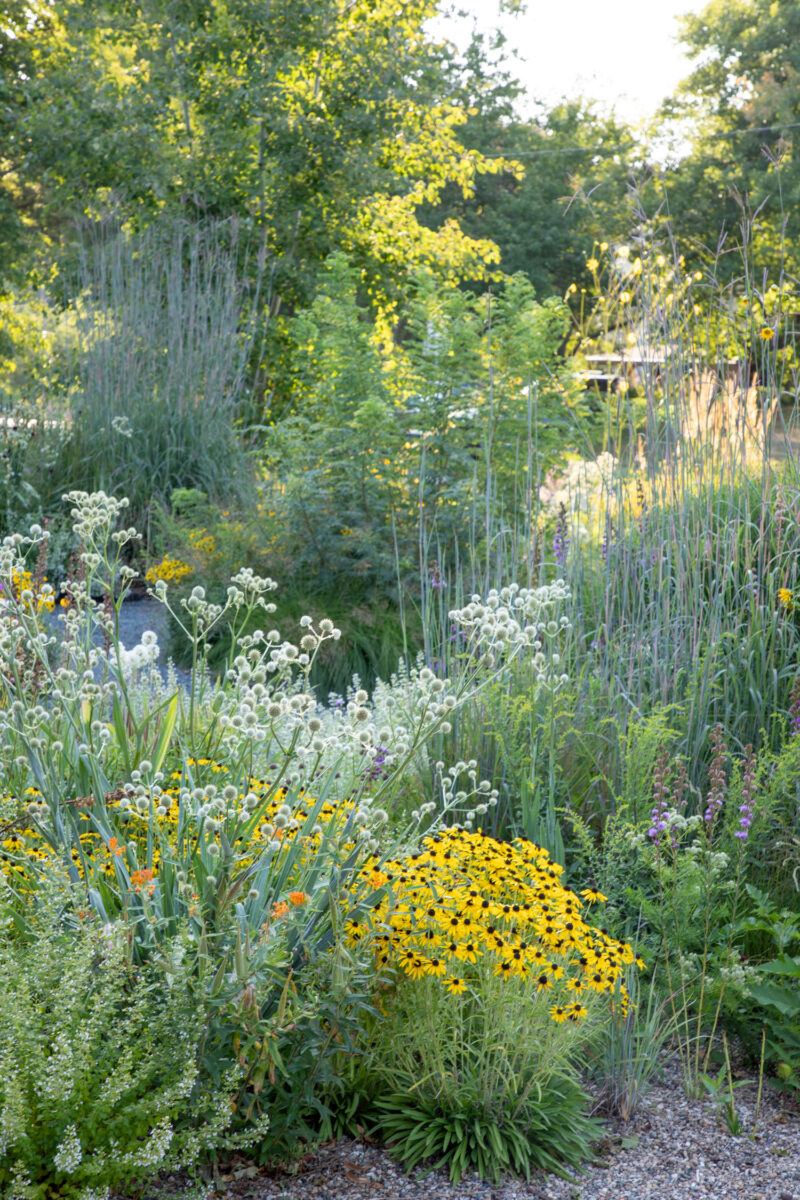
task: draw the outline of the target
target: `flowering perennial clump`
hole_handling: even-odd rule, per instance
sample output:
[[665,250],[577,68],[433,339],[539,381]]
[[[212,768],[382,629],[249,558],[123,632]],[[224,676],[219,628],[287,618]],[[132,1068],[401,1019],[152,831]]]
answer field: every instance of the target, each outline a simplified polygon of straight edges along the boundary
[[[379,968],[396,967],[412,980],[432,976],[454,995],[467,990],[479,964],[490,965],[495,976],[527,980],[540,992],[553,992],[552,1018],[577,1021],[588,1013],[584,1000],[591,993],[614,992],[625,966],[635,961],[632,949],[583,921],[583,901],[559,882],[562,869],[541,847],[520,838],[509,844],[456,826],[425,837],[419,852],[401,860],[368,864],[361,876],[385,893],[372,910],[370,936],[376,945]],[[367,924],[352,919],[348,926],[349,936],[356,942],[366,935]],[[605,900],[599,892],[588,888],[581,894],[587,903]]]
[[193,572],[193,567],[167,553],[161,562],[149,568],[145,574],[146,581],[152,584],[162,581],[169,583],[178,583],[182,579]]
[[[292,809],[282,788],[272,792],[269,781],[249,778],[244,789],[210,784],[196,788],[180,787],[181,772],[173,773],[174,786],[165,787],[128,784],[105,796],[105,807],[125,829],[125,840],[102,837],[91,817],[91,797],[75,807],[80,833],[68,853],[73,868],[81,880],[98,875],[125,885],[126,871],[129,890],[153,896],[159,881],[159,872],[165,858],[177,861],[179,840],[190,830],[195,836],[202,830],[217,854],[222,852],[226,820],[239,821],[239,836],[234,837],[231,850],[237,869],[244,869],[259,857],[280,855],[298,835],[302,836],[302,851],[297,864],[299,870],[318,850],[324,832],[347,828],[345,849],[365,840],[364,830],[381,819],[380,809],[372,813],[368,802],[358,807],[348,801],[335,804],[300,795],[298,804]],[[47,809],[34,787],[26,791],[27,815],[6,825],[0,847],[0,873],[24,893],[29,891],[40,871],[61,860],[49,835]],[[224,778],[228,768],[207,760],[189,761],[188,766],[207,767]],[[317,812],[310,834],[305,827],[311,812]],[[295,891],[287,897],[296,905],[299,892]],[[294,877],[290,875],[285,886],[291,889]],[[246,819],[257,812],[257,824]]]

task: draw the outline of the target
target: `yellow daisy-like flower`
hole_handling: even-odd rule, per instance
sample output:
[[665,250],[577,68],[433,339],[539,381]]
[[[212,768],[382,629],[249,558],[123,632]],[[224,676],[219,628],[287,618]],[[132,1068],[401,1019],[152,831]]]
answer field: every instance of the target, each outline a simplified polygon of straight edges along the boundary
[[590,258],[586,264],[587,269],[591,272],[595,272],[598,268],[599,264],[598,260],[594,258]]
[[794,604],[794,598],[792,590],[784,587],[778,590],[778,598],[780,603],[785,607],[787,611],[792,611]]
[[761,330],[761,336],[762,340],[769,341],[773,339],[774,335],[774,330],[768,327],[763,327]]
[[588,888],[581,891],[581,896],[585,898],[588,903],[602,902],[606,902],[607,898],[603,893],[596,889],[592,888]]
[[192,566],[168,554],[160,563],[149,568],[145,574],[146,581],[154,585],[157,581],[171,582],[178,582],[193,571]]
[[452,994],[457,995],[461,995],[466,989],[466,983],[462,978],[454,977],[449,977],[446,982],[445,985],[446,990]]
[[[456,827],[425,836],[417,852],[399,860],[365,862],[359,877],[366,883],[373,882],[377,870],[386,878],[386,890],[373,899],[369,925],[376,933],[376,965],[381,969],[397,967],[405,978],[438,977],[443,988],[457,996],[484,969],[503,981],[524,982],[564,1011],[564,1020],[578,1020],[583,1010],[576,997],[607,992],[618,984],[625,963],[633,962],[634,950],[586,922],[583,912],[586,901],[561,884],[563,869],[544,849],[522,838],[509,843]],[[347,929],[352,942],[361,940],[362,929]],[[593,902],[604,898],[595,887],[586,891]]]

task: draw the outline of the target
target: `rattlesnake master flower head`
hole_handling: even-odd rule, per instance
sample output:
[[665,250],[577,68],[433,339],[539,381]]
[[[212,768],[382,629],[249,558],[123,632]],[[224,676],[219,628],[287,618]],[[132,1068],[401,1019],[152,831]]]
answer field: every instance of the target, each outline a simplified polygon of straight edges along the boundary
[[557,620],[557,608],[570,601],[570,591],[561,579],[551,584],[529,590],[515,583],[501,589],[491,589],[485,598],[475,594],[467,606],[450,611],[449,616],[457,633],[462,631],[468,649],[490,664],[509,660],[526,649],[531,649],[539,683],[549,683],[557,687],[562,677],[552,669],[556,666],[554,640],[560,632],[569,628],[569,620],[564,616]]

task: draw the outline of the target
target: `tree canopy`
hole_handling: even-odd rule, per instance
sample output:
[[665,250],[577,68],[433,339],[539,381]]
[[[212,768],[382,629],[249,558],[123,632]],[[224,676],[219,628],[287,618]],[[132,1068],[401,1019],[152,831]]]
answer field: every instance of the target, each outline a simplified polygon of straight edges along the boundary
[[800,225],[800,161],[796,148],[800,114],[800,2],[795,0],[712,0],[700,13],[682,18],[681,37],[696,65],[663,110],[664,116],[688,121],[692,132],[692,151],[671,174],[668,189],[671,216],[678,234],[714,252],[722,229],[736,231],[743,221],[753,221],[759,234],[759,255],[763,265],[777,271],[785,260],[795,269]]
[[434,202],[448,184],[470,195],[480,174],[506,170],[508,165],[465,150],[456,132],[467,116],[447,92],[448,47],[434,43],[423,30],[436,5],[429,0],[342,0],[63,0],[35,7],[15,1],[5,14],[0,34],[3,235],[8,246],[22,223],[34,221],[42,233],[75,216],[95,216],[112,202],[122,202],[127,216],[146,221],[169,207],[204,216],[238,216],[256,228],[268,259],[272,309],[306,300],[318,265],[335,249],[347,250],[388,304],[408,272],[424,265],[452,278],[478,277],[499,257],[490,242],[465,235],[453,219],[433,228],[417,222],[417,206]]

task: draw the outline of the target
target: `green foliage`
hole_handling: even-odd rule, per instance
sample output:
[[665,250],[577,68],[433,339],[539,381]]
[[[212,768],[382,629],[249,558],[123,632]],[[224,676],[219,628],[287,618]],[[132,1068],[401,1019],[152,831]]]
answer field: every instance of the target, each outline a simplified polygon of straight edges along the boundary
[[790,952],[800,944],[800,911],[795,901],[794,907],[781,909],[767,893],[749,883],[746,887],[747,898],[742,913],[735,926],[735,940],[741,959],[735,974],[735,999],[727,1018],[753,1058],[762,1053],[775,1074],[774,1086],[788,1089],[800,1087],[800,969],[797,957]]
[[269,506],[279,509],[284,543],[323,588],[342,575],[361,577],[383,588],[418,567],[421,525],[449,557],[464,550],[484,503],[510,509],[526,493],[531,477],[555,457],[572,427],[565,417],[569,405],[580,405],[571,364],[560,351],[569,320],[566,305],[554,299],[538,302],[523,276],[505,279],[496,296],[477,298],[439,283],[433,274],[418,274],[394,345],[359,300],[358,277],[352,264],[339,255],[329,259],[322,285],[312,305],[287,323],[293,375],[288,409],[269,430],[265,461],[280,490]]
[[[794,204],[789,202],[797,187],[797,163],[790,149],[792,130],[800,113],[798,34],[800,30],[800,5],[794,0],[783,0],[779,5],[766,0],[730,0],[708,4],[699,12],[683,17],[681,38],[696,66],[663,108],[662,119],[691,117],[693,127],[692,150],[668,180],[667,193],[678,236],[692,241],[699,256],[712,257],[722,227],[735,235],[745,214],[758,212],[759,275],[765,267],[772,272],[797,269],[797,218]],[[726,274],[733,273],[735,260],[729,255],[721,265]],[[729,69],[735,58],[735,72]]]
[[69,340],[66,321],[52,305],[24,290],[0,296],[0,468],[3,478],[3,487],[0,493],[0,529],[4,536],[34,521],[53,520],[61,483],[57,466],[68,431],[61,415],[52,403],[52,397],[63,391],[64,349]]
[[12,186],[4,181],[4,199],[14,212],[18,186],[42,190],[46,229],[54,223],[51,205],[60,217],[102,211],[112,197],[120,197],[137,222],[146,222],[165,209],[221,218],[237,215],[255,228],[272,269],[269,292],[264,296],[271,314],[306,303],[320,262],[336,248],[352,251],[386,298],[396,296],[405,271],[424,264],[452,278],[480,275],[497,254],[492,245],[466,238],[453,221],[434,231],[419,225],[415,209],[451,182],[469,191],[476,175],[500,165],[464,153],[455,131],[465,117],[450,95],[445,68],[448,52],[426,36],[424,25],[435,9],[432,0],[412,0],[399,15],[390,1],[277,0],[265,10],[241,0],[210,8],[151,0],[144,6],[60,1],[32,22],[15,10],[5,43],[12,52],[3,58],[3,145],[13,169]]
[[503,155],[522,164],[523,171],[480,176],[473,196],[461,197],[450,188],[435,212],[453,214],[471,235],[491,238],[500,248],[502,267],[508,274],[523,273],[540,295],[561,295],[587,279],[585,265],[596,242],[626,240],[635,217],[630,194],[630,178],[642,168],[643,151],[636,146],[630,128],[586,98],[570,98],[548,109],[540,108],[533,119],[523,121],[514,107],[515,91],[498,61],[489,65],[489,48],[478,37],[467,54],[460,81],[469,118],[459,133],[465,145],[487,155]]
[[498,980],[489,969],[480,971],[480,984],[472,995],[447,995],[438,980],[399,980],[393,994],[386,997],[384,1018],[373,1027],[365,1053],[367,1076],[378,1114],[374,1126],[408,1168],[424,1161],[447,1168],[454,1183],[472,1169],[495,1181],[506,1171],[527,1176],[536,1168],[561,1172],[591,1156],[591,1144],[599,1137],[600,1125],[586,1116],[585,1099],[575,1082],[570,1064],[588,1038],[586,1024],[555,1023],[549,1015],[549,1002],[521,980]]
[[592,1156],[592,1146],[601,1136],[602,1124],[586,1115],[587,1097],[572,1079],[552,1079],[541,1096],[529,1102],[524,1113],[513,1117],[489,1112],[479,1103],[470,1103],[465,1095],[453,1106],[444,1110],[440,1100],[404,1092],[378,1099],[374,1104],[378,1112],[376,1129],[387,1142],[391,1151],[408,1171],[420,1165],[430,1165],[431,1170],[444,1167],[454,1185],[467,1173],[476,1172],[482,1180],[498,1183],[508,1174],[529,1179],[533,1170],[567,1176],[566,1167],[577,1167]]
[[[72,912],[62,878],[60,891],[41,889],[35,932],[21,940],[6,926],[0,945],[0,1104],[4,1134],[0,1154],[0,1185],[4,1193],[27,1200],[44,1200],[55,1195],[82,1200],[105,1193],[109,1187],[143,1181],[160,1168],[192,1167],[204,1151],[224,1145],[231,1120],[235,1082],[229,1070],[216,1083],[200,1074],[199,1059],[205,1017],[186,975],[174,969],[168,978],[155,963],[133,968],[128,957],[126,930],[120,925],[103,927],[101,921],[81,908],[78,896]],[[180,939],[165,950],[178,962]]]
[[[748,880],[770,895],[773,906],[797,909],[800,886],[800,840],[797,835],[800,824],[800,790],[798,783],[800,768],[800,739],[795,731],[790,730],[774,754],[765,759],[760,779],[759,811],[762,815],[748,839]],[[791,708],[794,704],[791,692],[789,698]]]
[[323,285],[312,305],[292,320],[289,327],[295,372],[293,411],[269,429],[265,459],[279,486],[270,500],[281,535],[277,553],[295,558],[295,568],[325,591],[349,576],[385,593],[396,579],[392,526],[393,508],[408,502],[398,490],[399,456],[404,433],[387,384],[381,352],[375,343],[375,330],[357,299],[355,270],[342,255],[329,261]]
[[762,983],[750,985],[748,995],[761,1006],[765,1026],[767,1051],[771,1059],[776,1065],[776,1078],[783,1087],[800,1090],[800,956],[784,955],[759,967],[760,972],[767,977]]
[[748,1080],[733,1081],[727,1038],[724,1032],[722,1038],[723,1044],[724,1060],[715,1078],[705,1073],[701,1076],[702,1084],[722,1119],[731,1136],[740,1136],[744,1131],[740,1121],[735,1102],[735,1090],[747,1085]]

